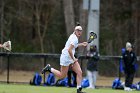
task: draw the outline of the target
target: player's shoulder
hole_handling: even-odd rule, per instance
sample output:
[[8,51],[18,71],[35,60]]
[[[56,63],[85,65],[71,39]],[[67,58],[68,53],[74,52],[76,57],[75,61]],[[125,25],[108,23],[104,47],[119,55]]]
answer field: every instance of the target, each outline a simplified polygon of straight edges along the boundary
[[71,34],[69,38],[73,40],[76,39],[78,39],[76,35],[75,34]]

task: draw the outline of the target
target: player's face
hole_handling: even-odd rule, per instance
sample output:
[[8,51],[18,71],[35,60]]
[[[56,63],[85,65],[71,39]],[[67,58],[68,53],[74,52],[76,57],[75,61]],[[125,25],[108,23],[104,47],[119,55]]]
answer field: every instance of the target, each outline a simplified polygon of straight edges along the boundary
[[130,52],[132,51],[132,48],[130,47],[126,49]]
[[77,37],[80,37],[82,33],[82,30],[76,30],[75,33]]

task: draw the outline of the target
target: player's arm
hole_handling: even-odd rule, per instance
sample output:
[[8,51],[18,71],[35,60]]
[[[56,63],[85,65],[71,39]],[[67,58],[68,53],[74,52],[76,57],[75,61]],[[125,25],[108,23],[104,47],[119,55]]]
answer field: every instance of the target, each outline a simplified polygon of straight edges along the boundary
[[97,62],[99,59],[99,57],[98,52],[95,52],[95,55],[93,57]]
[[73,61],[76,62],[77,60],[73,55],[72,50],[74,47],[74,45],[70,44],[70,47],[68,48],[68,52]]
[[83,43],[79,43],[78,46],[78,47],[83,46],[87,46],[89,44],[86,42],[81,42]]
[[132,65],[135,65],[137,61],[137,57],[136,57],[135,53],[133,53],[134,57],[133,55],[134,59],[132,63]]

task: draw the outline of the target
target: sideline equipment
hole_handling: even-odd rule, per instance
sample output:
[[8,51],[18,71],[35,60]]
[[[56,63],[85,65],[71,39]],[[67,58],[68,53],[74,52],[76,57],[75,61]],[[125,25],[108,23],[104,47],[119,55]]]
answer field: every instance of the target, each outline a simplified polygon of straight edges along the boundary
[[6,43],[5,41],[2,45],[2,47],[6,50],[11,51],[11,41],[7,41]]

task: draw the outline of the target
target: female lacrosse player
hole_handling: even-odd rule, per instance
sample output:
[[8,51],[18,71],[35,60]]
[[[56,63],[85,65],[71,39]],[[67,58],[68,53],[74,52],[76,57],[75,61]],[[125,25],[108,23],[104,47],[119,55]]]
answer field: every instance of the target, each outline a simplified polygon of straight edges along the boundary
[[76,26],[73,33],[70,36],[67,41],[63,50],[62,49],[62,53],[60,59],[60,63],[61,67],[60,71],[57,70],[51,67],[50,64],[47,64],[46,67],[43,68],[42,73],[45,73],[47,71],[54,73],[57,77],[62,78],[66,77],[68,72],[69,66],[71,66],[73,71],[77,74],[76,78],[77,82],[77,93],[85,93],[83,92],[82,91],[81,85],[82,77],[82,71],[78,62],[78,61],[79,60],[74,57],[75,51],[76,48],[82,46],[87,46],[88,43],[87,42],[79,43],[78,44],[78,40],[82,33],[82,27],[80,26]]

